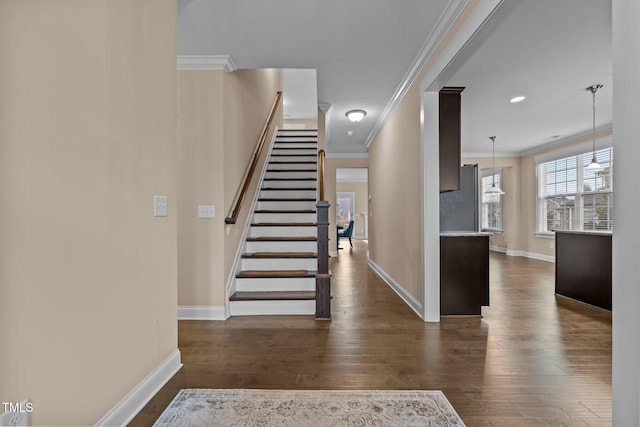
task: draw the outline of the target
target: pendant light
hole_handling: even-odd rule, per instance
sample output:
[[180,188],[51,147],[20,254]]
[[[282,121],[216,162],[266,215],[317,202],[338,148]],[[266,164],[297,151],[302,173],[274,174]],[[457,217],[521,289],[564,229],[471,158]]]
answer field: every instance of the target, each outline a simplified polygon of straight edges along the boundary
[[501,195],[505,194],[500,188],[499,186],[496,186],[495,181],[495,140],[496,136],[490,136],[489,139],[491,139],[493,147],[492,154],[493,163],[492,164],[492,173],[493,171],[492,178],[493,180],[492,185],[490,188],[484,191],[485,194],[496,194]]
[[596,117],[595,108],[595,102],[596,92],[604,86],[601,84],[596,84],[586,88],[585,90],[591,92],[593,101],[592,100],[593,108],[593,125],[592,132],[593,146],[592,159],[590,164],[585,169],[596,172],[604,169],[601,166],[597,161],[595,151],[595,145],[596,141],[595,134],[595,123]]

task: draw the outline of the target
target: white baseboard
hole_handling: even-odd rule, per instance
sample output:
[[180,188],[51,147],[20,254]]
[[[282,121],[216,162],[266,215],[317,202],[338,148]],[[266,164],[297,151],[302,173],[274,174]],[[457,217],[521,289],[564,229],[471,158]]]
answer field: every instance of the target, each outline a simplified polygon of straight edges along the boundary
[[229,316],[225,306],[178,306],[178,320],[226,320]]
[[379,266],[373,261],[369,258],[368,264],[380,278],[384,281],[406,302],[409,307],[413,309],[420,318],[422,318],[423,307],[421,303],[397,282],[392,278]]
[[506,254],[509,256],[520,256],[529,258],[548,262],[555,263],[555,256],[553,256],[523,251],[519,251],[507,250]]
[[128,424],[149,401],[178,371],[182,367],[180,350],[176,349],[174,353],[137,385],[125,396],[106,414],[94,425],[98,426],[124,426]]
[[538,260],[555,263],[555,256],[552,256],[535,253],[523,251],[510,250],[504,247],[496,246],[491,245],[489,250],[493,251],[503,253],[509,256],[516,256],[525,257]]

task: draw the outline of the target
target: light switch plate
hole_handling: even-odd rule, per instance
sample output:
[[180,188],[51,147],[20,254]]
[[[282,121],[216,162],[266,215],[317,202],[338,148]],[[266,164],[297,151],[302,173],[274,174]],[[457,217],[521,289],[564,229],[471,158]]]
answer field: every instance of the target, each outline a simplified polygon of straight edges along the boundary
[[167,196],[154,195],[154,217],[166,217],[168,214],[168,200]]
[[215,206],[213,205],[199,205],[198,208],[198,218],[214,218],[215,216]]

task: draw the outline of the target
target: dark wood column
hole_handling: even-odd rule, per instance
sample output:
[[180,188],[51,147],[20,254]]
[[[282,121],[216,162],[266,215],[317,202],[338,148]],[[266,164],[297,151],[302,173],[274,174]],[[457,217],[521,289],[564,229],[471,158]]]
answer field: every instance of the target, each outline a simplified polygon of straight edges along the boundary
[[459,174],[459,169],[461,165],[461,151],[460,147],[461,141],[461,93],[465,87],[443,87],[439,93],[439,140],[440,192],[456,191],[460,189]]

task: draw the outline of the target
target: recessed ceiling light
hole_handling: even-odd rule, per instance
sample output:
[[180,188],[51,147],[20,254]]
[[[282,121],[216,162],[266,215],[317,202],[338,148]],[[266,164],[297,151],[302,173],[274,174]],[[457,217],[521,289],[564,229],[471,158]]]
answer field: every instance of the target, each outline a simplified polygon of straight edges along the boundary
[[365,117],[367,113],[363,110],[358,109],[356,110],[351,110],[347,112],[345,114],[349,120],[353,122],[357,122],[361,121]]
[[347,130],[347,135],[350,136],[351,136],[355,133],[354,132],[353,130],[349,130],[348,132]]
[[517,103],[522,101],[526,99],[526,97],[524,96],[517,96],[510,99],[511,104],[512,103]]

